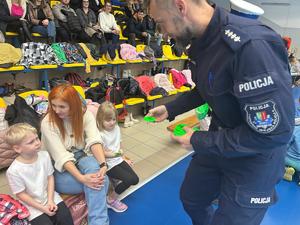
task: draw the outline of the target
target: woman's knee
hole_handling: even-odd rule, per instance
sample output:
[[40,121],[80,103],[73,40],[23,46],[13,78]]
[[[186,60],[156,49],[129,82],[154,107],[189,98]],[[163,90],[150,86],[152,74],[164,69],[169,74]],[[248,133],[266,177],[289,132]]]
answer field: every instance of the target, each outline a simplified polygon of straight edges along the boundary
[[78,166],[81,172],[85,174],[94,173],[98,172],[100,169],[99,162],[92,156],[88,156],[81,159],[80,160],[78,164]]

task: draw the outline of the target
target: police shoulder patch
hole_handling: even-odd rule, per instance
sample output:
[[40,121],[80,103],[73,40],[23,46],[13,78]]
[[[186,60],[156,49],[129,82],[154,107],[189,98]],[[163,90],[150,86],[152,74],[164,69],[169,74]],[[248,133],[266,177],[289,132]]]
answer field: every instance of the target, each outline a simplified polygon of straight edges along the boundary
[[222,30],[222,36],[224,40],[231,49],[235,51],[237,50],[251,39],[250,38],[248,35],[238,28],[231,25],[226,25]]
[[272,132],[278,125],[280,121],[280,116],[276,107],[277,107],[275,102],[271,100],[268,100],[268,101],[256,104],[246,104],[244,108],[246,115],[247,122],[250,127],[256,131],[260,133],[265,134]]

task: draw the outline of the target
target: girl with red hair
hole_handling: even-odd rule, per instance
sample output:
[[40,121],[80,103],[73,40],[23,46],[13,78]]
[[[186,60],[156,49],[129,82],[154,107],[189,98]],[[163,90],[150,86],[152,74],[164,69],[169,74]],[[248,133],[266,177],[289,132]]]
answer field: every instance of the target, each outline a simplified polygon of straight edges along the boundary
[[54,87],[49,95],[49,107],[48,112],[41,124],[42,140],[43,147],[49,152],[54,162],[54,166],[56,170],[54,174],[57,192],[67,194],[78,194],[84,192],[88,208],[88,225],[108,225],[109,221],[107,213],[106,196],[108,184],[108,180],[106,174],[107,167],[102,146],[102,140],[96,125],[95,117],[89,111],[85,111],[78,93],[72,86],[64,84]]

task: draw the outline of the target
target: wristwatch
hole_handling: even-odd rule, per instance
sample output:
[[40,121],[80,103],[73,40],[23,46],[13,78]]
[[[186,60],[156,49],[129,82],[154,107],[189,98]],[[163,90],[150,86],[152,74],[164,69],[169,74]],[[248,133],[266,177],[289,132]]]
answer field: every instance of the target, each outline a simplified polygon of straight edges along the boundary
[[107,163],[106,162],[102,162],[100,165],[100,169],[101,168],[105,166],[107,167]]

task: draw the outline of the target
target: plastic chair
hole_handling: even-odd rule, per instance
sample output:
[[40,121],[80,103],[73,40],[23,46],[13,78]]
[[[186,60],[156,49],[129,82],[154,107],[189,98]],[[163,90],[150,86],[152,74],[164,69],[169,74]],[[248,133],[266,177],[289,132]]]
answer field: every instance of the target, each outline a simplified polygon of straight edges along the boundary
[[6,108],[7,106],[7,105],[3,98],[1,96],[0,99],[0,108]]
[[73,85],[73,86],[78,93],[80,94],[83,99],[85,99],[85,94],[84,90],[81,86],[75,85]]
[[25,99],[26,98],[31,95],[42,96],[43,96],[48,99],[48,92],[44,90],[34,90],[25,92],[19,94],[19,96]]

